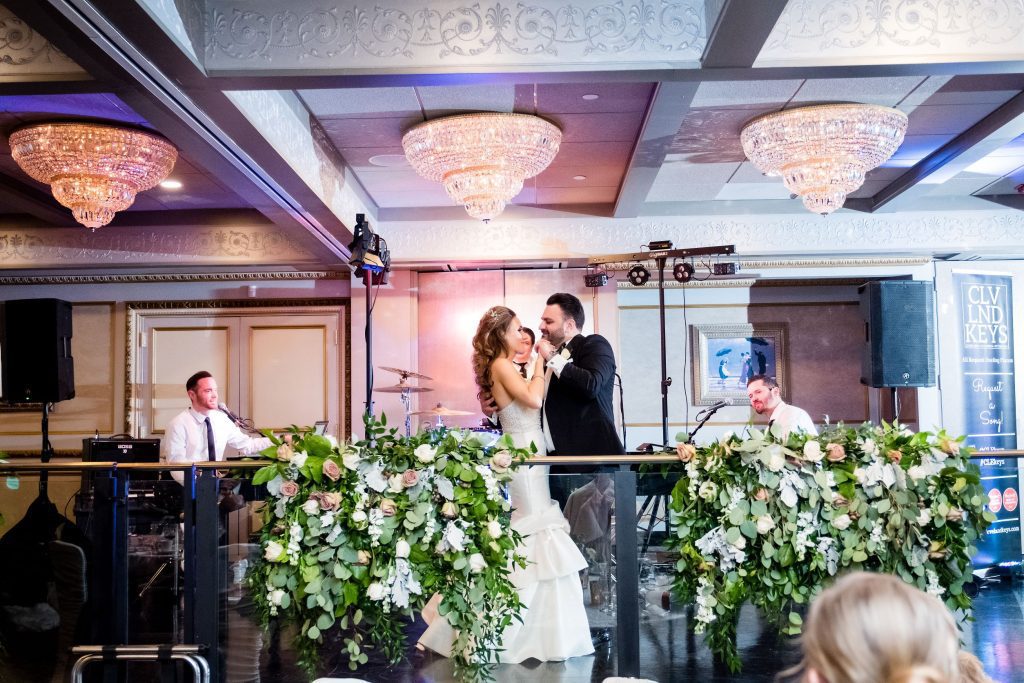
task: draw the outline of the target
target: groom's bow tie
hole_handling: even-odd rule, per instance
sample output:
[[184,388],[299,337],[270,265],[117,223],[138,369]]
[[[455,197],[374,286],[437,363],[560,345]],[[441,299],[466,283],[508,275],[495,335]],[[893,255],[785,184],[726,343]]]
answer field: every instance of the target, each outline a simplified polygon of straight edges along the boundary
[[561,352],[567,348],[567,346],[568,342],[564,342],[557,347],[556,346],[555,353],[556,355],[561,353]]

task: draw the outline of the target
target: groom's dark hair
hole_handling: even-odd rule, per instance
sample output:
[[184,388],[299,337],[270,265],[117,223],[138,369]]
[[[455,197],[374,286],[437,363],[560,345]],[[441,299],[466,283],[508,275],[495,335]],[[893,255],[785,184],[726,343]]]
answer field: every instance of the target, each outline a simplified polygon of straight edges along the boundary
[[556,305],[560,307],[564,315],[571,317],[575,321],[577,330],[582,330],[585,320],[585,316],[583,307],[579,299],[573,295],[568,293],[557,293],[550,296],[545,305]]

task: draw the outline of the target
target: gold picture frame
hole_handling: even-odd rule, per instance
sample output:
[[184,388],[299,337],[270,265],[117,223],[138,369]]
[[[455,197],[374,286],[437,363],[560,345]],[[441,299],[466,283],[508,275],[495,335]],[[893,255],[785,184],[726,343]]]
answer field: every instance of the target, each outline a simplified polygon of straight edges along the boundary
[[747,401],[746,381],[751,376],[761,374],[773,375],[778,382],[783,400],[789,401],[787,341],[789,326],[785,323],[739,323],[735,324],[698,324],[690,326],[693,397],[694,405],[711,405],[721,400],[730,399],[738,403]]

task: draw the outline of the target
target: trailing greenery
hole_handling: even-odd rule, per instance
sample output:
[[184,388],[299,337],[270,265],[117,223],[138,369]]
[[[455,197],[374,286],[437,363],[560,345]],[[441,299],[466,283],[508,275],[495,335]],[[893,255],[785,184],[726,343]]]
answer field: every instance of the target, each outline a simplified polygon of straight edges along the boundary
[[365,651],[377,648],[393,663],[407,650],[402,625],[437,592],[442,596],[439,609],[457,632],[452,654],[457,678],[467,681],[490,679],[504,628],[520,616],[521,602],[509,576],[514,566],[525,561],[515,553],[522,539],[509,526],[510,507],[500,491],[516,465],[531,454],[505,439],[486,449],[472,432],[441,429],[404,438],[382,420],[367,422],[368,439],[346,445],[295,427],[283,440],[268,434],[275,444],[262,453],[276,462],[256,472],[254,484],[267,483],[268,496],[261,539],[264,559],[248,577],[265,622],[273,617],[299,625],[295,646],[303,666],[312,674],[327,634],[338,629],[353,671],[369,660]]
[[838,573],[854,569],[889,573],[942,598],[950,609],[970,610],[971,601],[962,588],[971,579],[970,564],[975,542],[994,518],[984,507],[987,500],[967,450],[943,431],[914,433],[895,424],[865,425],[854,428],[828,425],[819,437],[794,432],[784,442],[772,434],[749,428],[747,440],[731,434],[707,447],[676,446],[685,471],[672,492],[673,548],[680,553],[673,588],[682,601],[696,603],[696,631],[703,632],[710,649],[735,672],[741,668],[735,641],[738,611],[746,600],[757,606],[787,634],[799,634],[802,622],[798,606],[808,604]]

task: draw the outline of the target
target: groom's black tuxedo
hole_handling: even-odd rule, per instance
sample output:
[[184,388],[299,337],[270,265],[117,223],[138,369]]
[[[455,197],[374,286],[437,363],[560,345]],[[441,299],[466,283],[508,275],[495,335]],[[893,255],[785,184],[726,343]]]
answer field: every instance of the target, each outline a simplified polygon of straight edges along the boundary
[[580,334],[572,338],[567,345],[571,360],[563,367],[559,376],[551,373],[544,403],[544,418],[550,432],[555,450],[559,455],[602,455],[621,454],[625,452],[616,430],[612,405],[616,364],[611,346],[605,338],[597,334],[586,336]]

